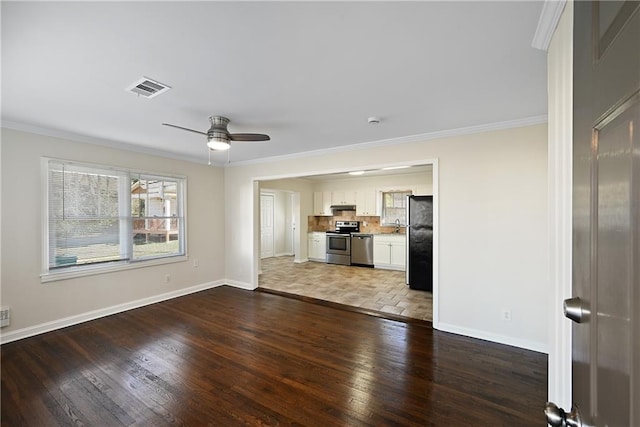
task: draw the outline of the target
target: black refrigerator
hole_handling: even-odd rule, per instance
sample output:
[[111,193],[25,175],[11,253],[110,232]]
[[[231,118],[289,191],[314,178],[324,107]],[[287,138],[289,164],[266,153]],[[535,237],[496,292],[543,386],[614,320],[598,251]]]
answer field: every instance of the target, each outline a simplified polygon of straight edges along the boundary
[[412,289],[423,290],[433,292],[433,196],[419,196],[413,195],[408,197],[407,202],[406,239],[407,237],[406,278],[407,285]]

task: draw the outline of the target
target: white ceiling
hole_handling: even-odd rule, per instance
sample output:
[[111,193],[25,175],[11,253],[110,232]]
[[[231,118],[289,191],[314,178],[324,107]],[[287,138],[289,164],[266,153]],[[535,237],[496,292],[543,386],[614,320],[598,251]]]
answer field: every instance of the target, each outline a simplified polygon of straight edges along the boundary
[[[230,117],[229,131],[268,133],[272,141],[260,144],[233,144],[229,154],[232,163],[441,132],[504,122],[518,123],[541,122],[546,112],[546,53],[530,47],[543,2],[269,2],[2,2],[2,116],[3,126],[119,146],[202,162],[207,162],[206,137],[160,125],[163,121],[206,132],[210,114]],[[173,87],[168,92],[150,100],[125,92],[125,88],[144,75]],[[226,163],[227,153],[214,153],[213,162]],[[379,116],[380,125],[367,124],[368,116]]]

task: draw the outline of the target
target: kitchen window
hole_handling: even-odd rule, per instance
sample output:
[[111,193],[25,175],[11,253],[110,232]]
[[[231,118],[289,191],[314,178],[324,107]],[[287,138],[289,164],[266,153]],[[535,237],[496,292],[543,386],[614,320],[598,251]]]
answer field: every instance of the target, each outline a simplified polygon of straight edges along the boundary
[[45,159],[46,169],[46,197],[43,269],[43,281],[55,280],[114,270],[170,261],[185,255],[185,230],[184,199],[186,181],[184,177],[168,176],[136,171],[50,159]]
[[413,193],[409,190],[402,191],[394,191],[382,192],[382,202],[381,225],[398,225],[396,224],[404,225],[406,221],[406,212],[407,196],[409,196]]

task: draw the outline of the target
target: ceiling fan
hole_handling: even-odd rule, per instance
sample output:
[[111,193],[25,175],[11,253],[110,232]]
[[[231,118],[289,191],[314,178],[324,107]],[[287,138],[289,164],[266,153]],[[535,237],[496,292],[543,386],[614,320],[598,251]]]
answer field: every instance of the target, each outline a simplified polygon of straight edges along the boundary
[[211,126],[207,132],[204,132],[183,127],[167,123],[162,123],[162,125],[168,126],[208,136],[207,137],[207,145],[211,150],[220,151],[228,150],[230,147],[230,141],[241,142],[262,142],[269,141],[270,137],[266,134],[248,133],[236,133],[232,134],[228,131],[227,126],[230,120],[228,118],[220,116],[210,116],[209,119]]

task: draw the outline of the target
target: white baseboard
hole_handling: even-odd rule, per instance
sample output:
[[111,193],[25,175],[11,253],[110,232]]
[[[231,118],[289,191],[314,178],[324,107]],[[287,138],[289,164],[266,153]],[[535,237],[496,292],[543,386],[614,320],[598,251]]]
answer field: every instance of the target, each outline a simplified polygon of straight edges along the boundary
[[[246,290],[254,290],[255,286],[249,283],[236,281],[227,279],[210,282],[190,287],[129,302],[92,311],[21,329],[0,335],[0,344],[4,344],[77,324],[114,314],[171,299],[220,286],[227,285]],[[518,339],[469,328],[439,322],[433,324],[435,329],[442,331],[513,346],[543,353],[548,354],[548,344]]]
[[3,344],[37,335],[81,323],[114,314],[163,301],[227,284],[223,279],[186,288],[141,299],[88,312],[25,328],[20,329],[6,333],[0,335],[0,344]]
[[479,339],[507,345],[534,351],[546,354],[548,354],[548,344],[515,338],[498,334],[491,333],[484,331],[447,324],[442,322],[438,322],[437,327],[434,323],[434,329],[442,331]]
[[235,281],[235,280],[226,279],[224,282],[227,285],[241,289],[248,290],[254,290],[258,287],[252,285],[251,283]]
[[273,256],[276,257],[288,256],[292,256],[295,254],[288,252],[284,252],[280,253],[277,253]]
[[401,271],[405,271],[405,267],[400,266],[396,266],[387,264],[377,264],[379,265],[374,265],[374,268],[381,269],[390,270]]
[[302,259],[298,259],[294,260],[294,263],[301,263],[308,262],[309,260],[308,258],[304,258]]

